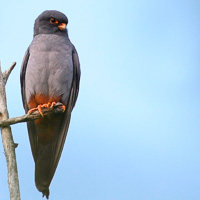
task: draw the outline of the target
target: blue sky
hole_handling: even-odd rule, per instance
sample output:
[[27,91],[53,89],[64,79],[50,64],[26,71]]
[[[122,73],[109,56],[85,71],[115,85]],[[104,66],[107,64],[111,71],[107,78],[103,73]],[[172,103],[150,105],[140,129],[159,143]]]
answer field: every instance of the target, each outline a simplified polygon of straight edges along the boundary
[[[19,77],[22,59],[27,48],[32,41],[34,20],[43,10],[55,9],[65,13],[69,19],[68,29],[70,39],[76,47],[80,58],[82,73],[79,97],[73,113],[66,143],[55,175],[50,187],[50,199],[89,200],[200,200],[200,105],[200,77],[199,72],[200,60],[199,56],[200,48],[200,2],[196,0],[161,0],[147,0],[137,1],[133,0],[99,1],[46,1],[15,1],[8,0],[1,4],[0,49],[0,57],[2,69],[6,70],[15,60],[18,64],[11,75],[6,87],[9,113],[11,117],[24,115],[21,99]],[[20,144],[16,150],[20,183],[21,199],[28,200],[43,199],[34,184],[34,166],[25,123],[12,126],[14,141]],[[0,199],[9,199],[6,164],[2,145],[0,145]]]

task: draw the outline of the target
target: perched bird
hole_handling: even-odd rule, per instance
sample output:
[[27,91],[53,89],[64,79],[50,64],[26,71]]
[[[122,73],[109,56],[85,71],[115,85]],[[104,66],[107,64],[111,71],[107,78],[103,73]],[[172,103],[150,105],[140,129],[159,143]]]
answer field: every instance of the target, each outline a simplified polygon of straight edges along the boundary
[[32,121],[27,122],[29,136],[31,148],[35,164],[35,182],[37,189],[43,193],[43,196],[49,197],[49,186],[52,180],[60,158],[69,126],[71,114],[73,108],[76,102],[79,90],[80,72],[80,67],[78,55],[74,45],[70,42],[67,29],[68,19],[63,13],[53,10],[48,10],[39,15],[34,24],[34,38],[27,50],[22,64],[20,77],[23,106],[26,112],[30,113],[37,109],[38,109],[42,115],[42,107],[53,107],[57,102],[61,102],[63,105],[63,113],[49,117],[45,117]]

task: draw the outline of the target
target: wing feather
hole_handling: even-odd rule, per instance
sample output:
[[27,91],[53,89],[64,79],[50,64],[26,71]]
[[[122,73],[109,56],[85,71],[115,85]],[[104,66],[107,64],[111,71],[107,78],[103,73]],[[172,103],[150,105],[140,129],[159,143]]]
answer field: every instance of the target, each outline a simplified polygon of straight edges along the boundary
[[79,91],[80,75],[81,75],[80,66],[78,55],[76,50],[74,46],[73,47],[72,55],[73,63],[73,78],[72,85],[70,93],[68,102],[63,120],[63,122],[61,126],[61,131],[58,138],[57,139],[55,149],[56,150],[55,152],[54,169],[56,169],[57,165],[61,155],[64,144],[69,126],[71,115],[72,110],[75,105],[78,95]]

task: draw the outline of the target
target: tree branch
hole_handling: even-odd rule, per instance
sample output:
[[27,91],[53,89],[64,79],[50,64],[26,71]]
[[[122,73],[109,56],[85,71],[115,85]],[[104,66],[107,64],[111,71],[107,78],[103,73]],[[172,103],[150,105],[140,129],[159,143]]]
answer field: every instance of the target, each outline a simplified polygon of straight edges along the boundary
[[[17,167],[15,151],[15,145],[13,140],[12,133],[10,126],[6,126],[8,127],[2,127],[1,129],[1,133],[3,144],[5,154],[7,163],[8,175],[8,180],[10,195],[10,200],[20,200],[20,195],[19,184]],[[5,87],[8,77],[15,65],[11,66],[10,70],[3,74],[1,70],[1,64],[0,66],[0,119],[1,121],[5,120],[9,118],[9,114],[8,114],[6,98]]]
[[[24,115],[20,117],[17,117],[8,119],[1,121],[0,122],[0,127],[3,127],[11,125],[18,123],[30,121],[32,121],[36,119],[42,118],[42,117],[38,110],[34,111],[33,113]],[[63,108],[60,106],[63,106],[63,104],[59,102],[55,104],[54,107],[50,108],[42,108],[43,115],[44,117],[53,115],[61,113],[63,113]]]
[[3,73],[4,84],[5,83],[6,84],[9,76],[12,71],[14,68],[16,64],[16,62],[13,62],[13,63],[9,69]]

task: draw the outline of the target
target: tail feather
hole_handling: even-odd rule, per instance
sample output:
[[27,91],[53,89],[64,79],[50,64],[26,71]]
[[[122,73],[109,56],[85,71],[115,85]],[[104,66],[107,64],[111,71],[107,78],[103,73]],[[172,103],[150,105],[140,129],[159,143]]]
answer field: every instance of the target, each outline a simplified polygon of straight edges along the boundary
[[31,143],[32,151],[35,163],[35,183],[38,190],[43,193],[43,196],[49,197],[49,186],[51,182],[55,172],[64,144],[66,137],[70,119],[70,115],[66,114],[70,112],[66,112],[63,114],[56,115],[51,118],[47,118],[41,119],[37,121],[28,123],[30,143]]
[[43,195],[43,198],[45,195],[48,200],[49,198],[50,192],[48,188],[46,191],[42,191]]

